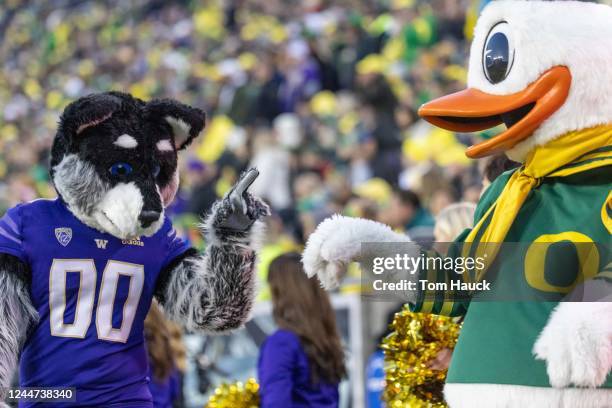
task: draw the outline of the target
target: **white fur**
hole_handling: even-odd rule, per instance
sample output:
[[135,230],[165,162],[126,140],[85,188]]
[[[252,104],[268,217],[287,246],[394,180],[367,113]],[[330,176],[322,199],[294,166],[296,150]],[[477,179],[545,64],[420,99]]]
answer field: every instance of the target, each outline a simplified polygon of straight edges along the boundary
[[[506,153],[515,160],[523,161],[528,151],[537,145],[541,145],[569,131],[582,129],[602,124],[612,123],[612,44],[612,7],[600,4],[571,1],[544,1],[504,0],[491,2],[483,11],[476,25],[469,61],[468,86],[491,94],[502,95],[519,92],[536,80],[548,69],[559,65],[568,67],[571,71],[572,81],[569,95],[563,106],[542,124],[533,135]],[[501,20],[508,21],[516,53],[513,66],[506,79],[497,84],[490,84],[483,73],[482,52],[489,29]]]
[[188,138],[191,130],[191,126],[187,123],[181,119],[170,116],[166,116],[165,119],[172,129],[176,140],[184,140]]
[[124,134],[120,136],[113,142],[114,145],[127,149],[132,149],[137,148],[138,144],[137,140],[133,137],[127,134]]
[[158,151],[165,152],[171,152],[174,150],[172,146],[171,141],[168,139],[161,139],[163,140],[159,140],[156,144],[156,149],[157,147]]
[[158,220],[145,229],[141,228],[139,218],[143,205],[143,198],[140,189],[132,182],[128,183],[120,183],[111,189],[107,191],[95,208],[93,218],[96,223],[102,230],[122,239],[133,238],[138,237],[142,235],[149,236],[153,234],[160,228],[163,221],[163,213]]
[[25,340],[26,331],[30,325],[38,322],[39,316],[31,301],[28,287],[15,273],[16,271],[0,269],[0,303],[0,338],[0,408],[5,396],[6,390],[11,384],[14,372],[18,362],[18,357]]
[[410,242],[410,238],[406,235],[394,232],[389,226],[371,220],[334,215],[320,223],[315,231],[310,235],[303,254],[302,260],[305,271],[309,277],[316,275],[324,288],[329,289],[337,287],[339,283],[339,275],[346,265],[352,262],[361,260],[361,244],[365,242],[379,243],[386,242]]
[[573,388],[561,389],[513,385],[491,384],[470,384],[446,383],[444,390],[445,399],[450,408],[576,408],[610,408],[612,400],[612,389],[587,389]]
[[138,218],[143,205],[143,198],[141,193],[134,183],[120,183],[111,189],[109,185],[100,178],[94,166],[86,161],[80,160],[76,154],[70,154],[65,156],[59,164],[54,167],[53,181],[56,188],[63,198],[74,215],[85,224],[100,231],[108,233],[122,239],[137,237],[142,235],[151,236],[162,226],[164,217],[162,212],[160,219],[144,229],[141,228]]
[[86,224],[95,228],[100,228],[89,215],[95,206],[102,198],[105,192],[111,187],[100,178],[94,166],[88,162],[82,160],[75,154],[69,154],[64,156],[61,162],[54,167],[53,183],[60,194],[68,205],[75,216]]
[[[605,380],[612,367],[612,303],[604,302],[587,302],[575,303],[567,302],[559,304],[553,312],[547,324],[536,342],[533,350],[536,358],[546,361],[548,375],[551,383],[555,387],[565,387],[571,384],[578,386],[591,387],[600,386]],[[612,397],[609,401],[612,407]]]

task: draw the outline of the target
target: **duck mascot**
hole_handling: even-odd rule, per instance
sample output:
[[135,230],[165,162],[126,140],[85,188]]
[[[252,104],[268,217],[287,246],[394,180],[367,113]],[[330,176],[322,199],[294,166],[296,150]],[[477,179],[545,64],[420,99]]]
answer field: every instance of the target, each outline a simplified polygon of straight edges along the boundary
[[[481,301],[492,294],[475,291],[459,296],[449,290],[431,293],[418,287],[409,303],[413,311],[466,317],[450,365],[443,396],[450,407],[612,407],[612,237],[612,8],[601,4],[569,1],[493,1],[483,11],[476,26],[469,59],[468,89],[428,102],[419,109],[420,117],[437,126],[457,132],[474,132],[505,124],[507,130],[467,149],[467,155],[475,159],[502,152],[523,166],[503,174],[484,192],[476,210],[474,227],[455,239],[464,251],[484,257],[482,269],[465,274],[461,279],[481,280],[494,274],[508,301]],[[337,216],[324,220],[310,237],[302,258],[307,274],[317,275],[324,286],[333,288],[344,265],[354,261],[365,263],[362,242],[405,242],[410,239],[375,221]],[[501,244],[516,243],[529,249],[504,256],[499,254]],[[425,279],[432,271],[421,268],[412,279]]]

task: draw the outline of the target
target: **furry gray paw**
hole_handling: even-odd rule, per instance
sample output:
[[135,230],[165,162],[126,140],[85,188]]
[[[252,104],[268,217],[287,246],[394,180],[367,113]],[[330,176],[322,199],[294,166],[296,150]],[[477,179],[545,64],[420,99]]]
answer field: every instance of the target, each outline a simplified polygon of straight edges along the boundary
[[257,220],[271,214],[268,205],[258,198],[252,195],[246,191],[258,175],[258,173],[254,168],[243,174],[239,180],[235,185],[216,207],[216,212],[213,224],[214,229],[224,233],[243,233],[248,231]]

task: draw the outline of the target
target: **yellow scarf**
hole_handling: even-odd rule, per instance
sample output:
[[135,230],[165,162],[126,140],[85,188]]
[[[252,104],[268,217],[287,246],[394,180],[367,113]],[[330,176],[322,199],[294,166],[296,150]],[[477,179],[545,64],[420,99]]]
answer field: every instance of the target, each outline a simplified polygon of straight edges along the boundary
[[[471,243],[478,243],[473,257],[484,257],[485,267],[479,271],[476,280],[480,280],[495,258],[499,249],[527,197],[531,190],[537,187],[543,177],[563,177],[612,164],[612,125],[605,125],[568,133],[542,146],[537,147],[529,153],[523,166],[513,173],[503,190],[495,202],[479,221],[467,237],[463,250],[463,255],[467,257],[471,250]],[[483,225],[490,217],[490,222],[482,232]]]

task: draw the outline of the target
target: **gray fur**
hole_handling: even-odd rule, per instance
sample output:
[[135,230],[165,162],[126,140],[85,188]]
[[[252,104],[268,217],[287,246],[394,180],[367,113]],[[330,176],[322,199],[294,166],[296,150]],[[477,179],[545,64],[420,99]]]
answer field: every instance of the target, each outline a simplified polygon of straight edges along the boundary
[[[211,332],[222,332],[238,328],[248,319],[254,301],[256,286],[255,266],[256,262],[256,254],[263,231],[263,222],[257,221],[248,233],[220,231],[213,229],[219,218],[225,216],[227,202],[221,201],[215,204],[211,213],[205,221],[203,226],[207,249],[206,254],[186,258],[172,270],[164,295],[165,300],[163,307],[168,317],[184,324],[188,330]],[[268,208],[260,201],[254,198],[253,202]]]
[[69,154],[63,157],[61,162],[54,167],[53,182],[56,188],[75,216],[85,222],[90,219],[96,206],[110,188],[99,176],[94,166],[87,162],[82,160],[75,154]]
[[10,271],[0,270],[0,314],[1,318],[0,323],[0,401],[4,400],[6,389],[10,387],[19,355],[29,328],[38,321],[38,314],[32,305],[27,284]]

